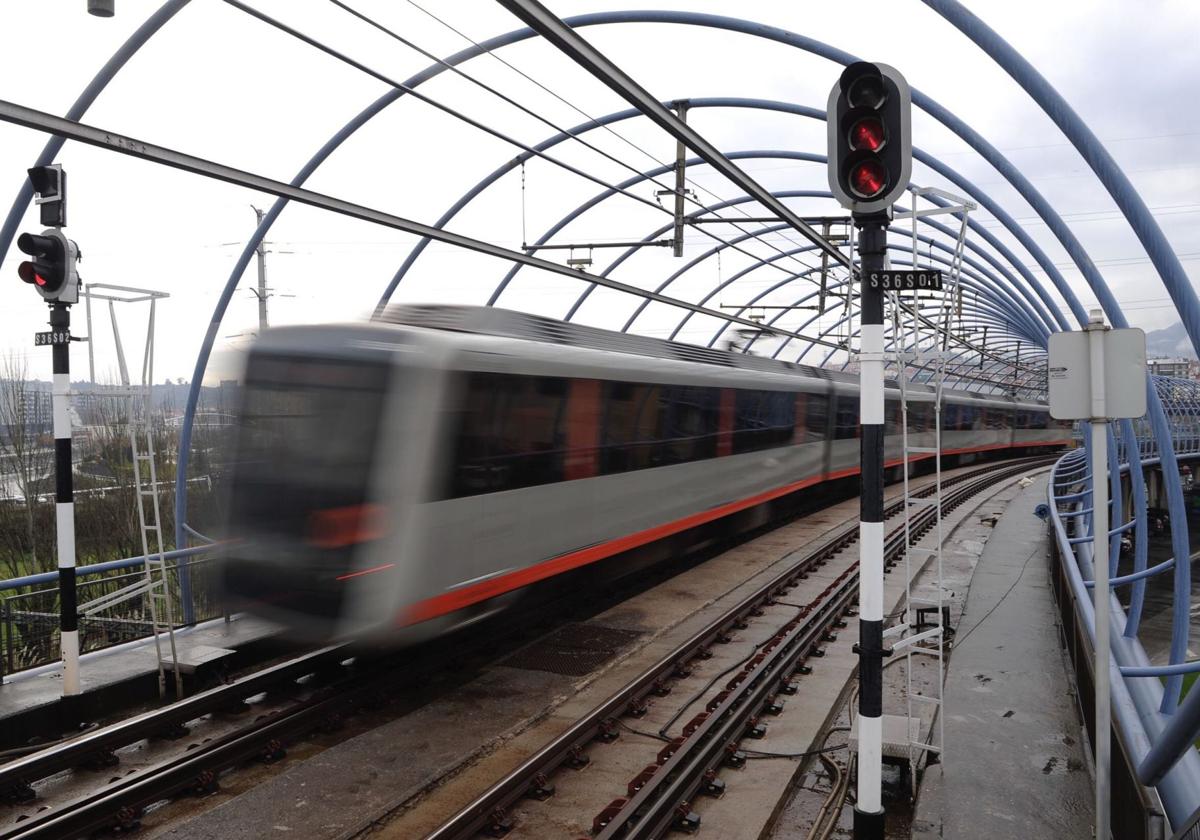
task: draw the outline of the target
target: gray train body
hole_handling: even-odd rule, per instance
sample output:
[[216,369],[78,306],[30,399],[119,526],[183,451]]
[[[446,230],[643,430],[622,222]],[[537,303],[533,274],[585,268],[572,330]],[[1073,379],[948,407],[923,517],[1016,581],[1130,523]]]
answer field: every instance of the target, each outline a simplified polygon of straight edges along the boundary
[[[809,486],[858,474],[857,380],[837,372],[593,329],[491,307],[395,307],[381,322],[285,328],[265,332],[249,355],[245,376],[243,416],[232,479],[229,531],[239,542],[222,565],[225,586],[236,605],[281,622],[305,640],[356,639],[405,644],[478,621],[507,607],[531,586],[651,545],[735,520],[740,528],[760,522],[769,504]],[[1046,406],[949,391],[944,393],[943,456],[967,461],[984,453],[1022,452],[1070,444],[1070,429],[1048,418]],[[902,455],[896,389],[889,389],[886,458],[896,470]],[[933,447],[932,421],[917,404],[909,424],[911,446]]]

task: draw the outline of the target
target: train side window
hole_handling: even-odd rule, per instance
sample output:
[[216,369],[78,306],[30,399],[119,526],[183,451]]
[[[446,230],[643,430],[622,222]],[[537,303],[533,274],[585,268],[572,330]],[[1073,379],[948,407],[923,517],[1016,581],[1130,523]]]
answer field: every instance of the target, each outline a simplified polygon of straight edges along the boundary
[[489,461],[490,442],[494,434],[493,428],[497,396],[496,379],[488,374],[468,374],[463,379],[463,394],[457,414],[457,433],[454,443],[452,487],[450,497],[462,497],[489,492],[495,482],[494,467]]
[[942,425],[943,431],[953,431],[958,429],[959,417],[959,408],[956,404],[945,403],[942,409]]
[[828,434],[829,408],[829,396],[824,393],[807,393],[806,398],[806,410],[805,414],[806,434],[806,440],[810,442],[824,441]]
[[563,441],[567,383],[564,378],[488,373],[467,374],[455,446],[452,496],[459,497],[529,487],[563,480]]
[[899,400],[894,398],[887,398],[885,401],[885,409],[884,413],[885,423],[885,436],[901,435],[901,430],[902,415],[900,408]]
[[733,454],[763,450],[789,445],[793,440],[795,424],[795,396],[793,392],[748,390],[740,389],[735,392],[735,410],[733,440]]
[[719,390],[714,388],[691,386],[669,386],[662,389],[663,408],[666,419],[659,461],[663,464],[682,463],[714,457],[716,453],[718,422]]
[[932,413],[932,404],[924,402],[915,402],[909,405],[909,430],[910,434],[916,434],[925,432],[931,430],[930,424]]
[[660,440],[662,436],[664,405],[662,398],[664,387],[659,385],[616,382],[605,382],[604,390],[605,420],[602,433],[601,474],[617,473],[656,466],[660,456]]
[[834,439],[852,439],[857,437],[859,425],[859,401],[857,397],[849,395],[837,395],[835,404],[836,408]]

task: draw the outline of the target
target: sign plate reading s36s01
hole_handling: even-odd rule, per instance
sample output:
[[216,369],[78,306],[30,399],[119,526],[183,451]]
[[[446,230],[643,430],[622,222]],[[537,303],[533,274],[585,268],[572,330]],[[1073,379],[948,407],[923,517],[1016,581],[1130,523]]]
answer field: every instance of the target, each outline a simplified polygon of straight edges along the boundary
[[943,286],[943,278],[941,270],[928,270],[924,271],[909,270],[905,271],[874,271],[867,273],[865,283],[870,288],[884,291],[941,290]]

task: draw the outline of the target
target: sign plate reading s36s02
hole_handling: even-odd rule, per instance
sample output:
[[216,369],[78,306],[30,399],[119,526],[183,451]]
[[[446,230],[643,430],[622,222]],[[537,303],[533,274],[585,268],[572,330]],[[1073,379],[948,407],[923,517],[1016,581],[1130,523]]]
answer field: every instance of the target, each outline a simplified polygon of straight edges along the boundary
[[924,271],[908,270],[906,271],[874,271],[867,273],[865,282],[869,288],[885,291],[926,290],[941,290],[943,286],[943,276],[941,270],[930,270]]
[[55,330],[35,333],[35,346],[48,346],[69,344],[71,340],[71,336],[67,330]]

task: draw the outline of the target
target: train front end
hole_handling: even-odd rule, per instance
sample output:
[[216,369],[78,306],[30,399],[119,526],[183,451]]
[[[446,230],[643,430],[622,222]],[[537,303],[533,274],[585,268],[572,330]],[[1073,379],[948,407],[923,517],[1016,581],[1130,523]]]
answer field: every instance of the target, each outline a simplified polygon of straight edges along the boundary
[[395,382],[400,374],[395,348],[372,338],[369,329],[310,327],[270,331],[259,340],[248,356],[228,504],[228,534],[232,545],[222,563],[222,584],[231,608],[251,612],[283,625],[292,641],[313,642],[373,636],[400,588],[403,514],[399,498],[387,481]]

